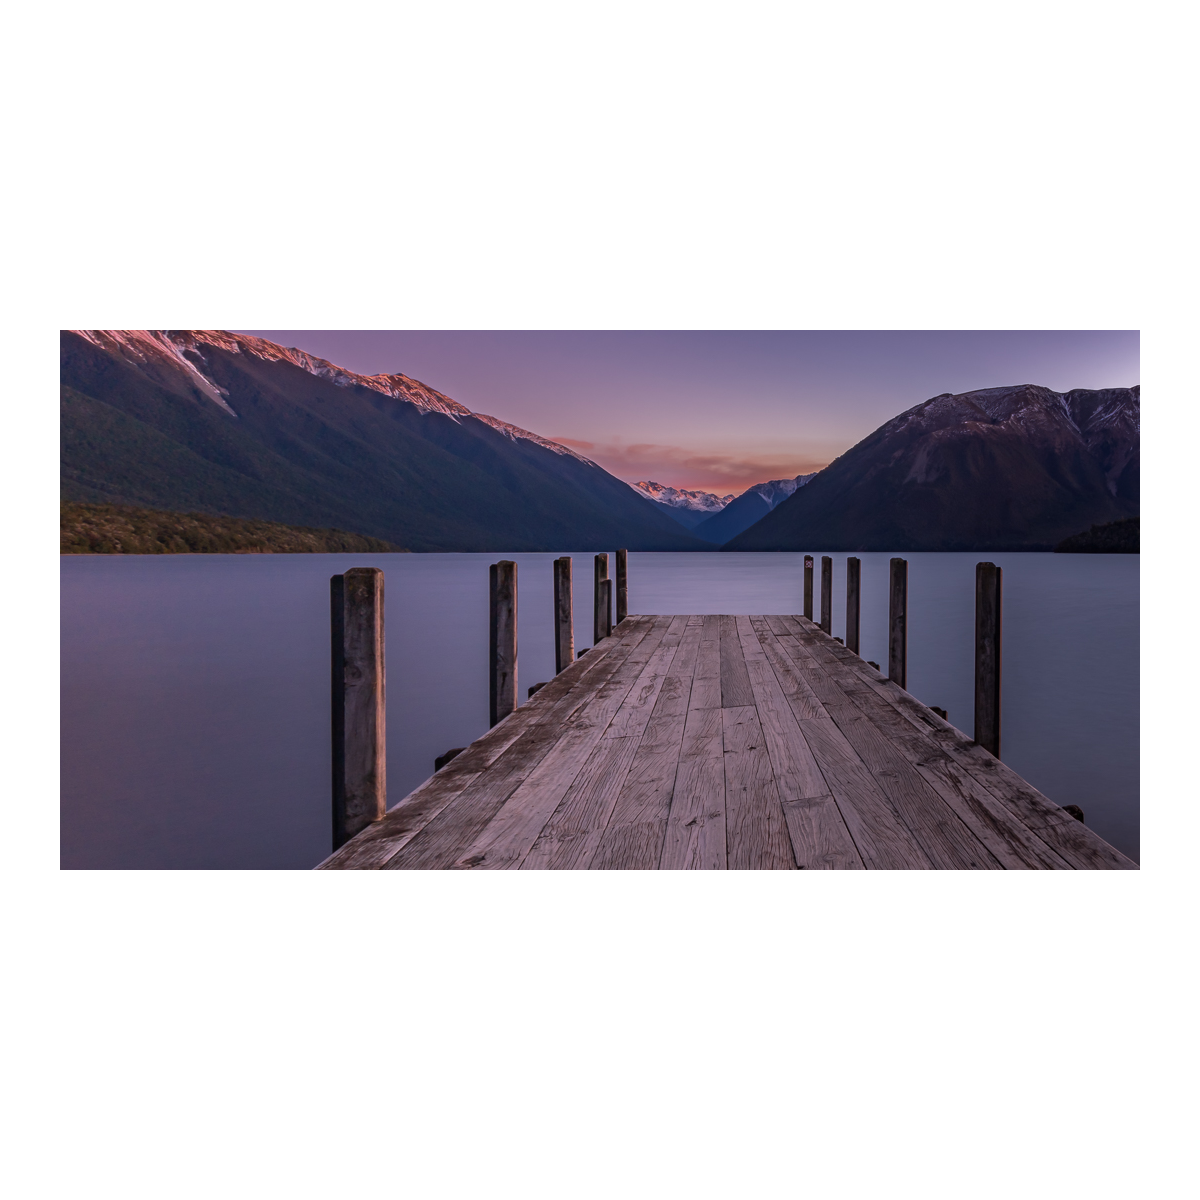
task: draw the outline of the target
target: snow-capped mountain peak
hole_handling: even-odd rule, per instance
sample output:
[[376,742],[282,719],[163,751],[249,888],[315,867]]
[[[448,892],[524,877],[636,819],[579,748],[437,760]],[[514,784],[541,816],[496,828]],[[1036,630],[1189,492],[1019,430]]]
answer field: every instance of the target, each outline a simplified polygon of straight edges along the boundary
[[671,487],[652,481],[641,481],[629,485],[646,498],[669,507],[680,508],[708,514],[719,512],[735,498],[733,494],[720,497],[713,493]]
[[817,473],[813,472],[795,477],[768,481],[751,487],[748,491],[757,494],[772,509],[814,478]]

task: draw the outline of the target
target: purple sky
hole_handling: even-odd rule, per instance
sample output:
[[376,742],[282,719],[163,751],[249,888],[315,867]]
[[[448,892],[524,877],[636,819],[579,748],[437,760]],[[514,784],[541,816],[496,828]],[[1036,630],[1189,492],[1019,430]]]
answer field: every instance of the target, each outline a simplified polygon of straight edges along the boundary
[[755,483],[818,469],[897,414],[935,394],[1032,382],[1060,390],[1134,385],[1139,382],[1139,334],[1135,331],[917,331],[757,332],[349,331],[239,330],[306,351],[361,374],[404,372],[465,405],[576,448],[619,477],[718,492],[738,492]]

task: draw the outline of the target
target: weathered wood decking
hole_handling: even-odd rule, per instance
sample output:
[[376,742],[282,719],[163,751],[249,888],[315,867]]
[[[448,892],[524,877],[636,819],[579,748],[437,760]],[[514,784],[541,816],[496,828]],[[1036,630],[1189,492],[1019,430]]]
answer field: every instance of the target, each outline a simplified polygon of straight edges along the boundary
[[387,813],[319,866],[325,869],[1138,869],[1134,863],[809,620],[794,616],[633,616]]

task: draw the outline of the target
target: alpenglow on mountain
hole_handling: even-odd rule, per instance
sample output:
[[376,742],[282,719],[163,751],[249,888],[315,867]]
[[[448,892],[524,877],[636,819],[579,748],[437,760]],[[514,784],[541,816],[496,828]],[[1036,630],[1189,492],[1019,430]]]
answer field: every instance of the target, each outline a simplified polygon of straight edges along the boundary
[[720,497],[713,493],[695,490],[679,489],[652,481],[640,481],[630,485],[634,491],[660,505],[662,509],[686,528],[693,529],[734,500],[733,493]]
[[61,489],[64,500],[230,516],[359,533],[418,551],[649,550],[710,550],[652,501],[580,454],[533,433],[470,409],[403,374],[364,376],[262,339],[218,331],[84,330],[61,333]]
[[1049,550],[1064,539],[1090,527],[1140,515],[1140,386],[1061,392],[1027,384],[936,396],[900,414],[853,447],[723,548],[727,550],[907,550],[918,551]]

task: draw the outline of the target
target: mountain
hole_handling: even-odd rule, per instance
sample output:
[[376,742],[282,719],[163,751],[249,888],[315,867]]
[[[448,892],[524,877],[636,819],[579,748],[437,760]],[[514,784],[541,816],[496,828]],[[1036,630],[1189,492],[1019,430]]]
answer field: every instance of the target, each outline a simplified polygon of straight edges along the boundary
[[462,405],[404,374],[362,376],[305,353],[256,338],[216,331],[90,331],[64,331],[61,340],[62,495],[65,500],[249,518],[291,525],[345,530],[421,551],[601,550],[621,545],[636,550],[696,550],[712,548],[691,536],[656,504],[575,451]]
[[1081,529],[1138,515],[1140,491],[1140,387],[1060,392],[1028,384],[937,396],[895,417],[830,464],[805,486],[723,547],[727,550],[1047,550]]
[[816,472],[788,479],[774,480],[755,485],[731,502],[719,512],[707,518],[694,528],[695,535],[720,546],[758,521],[783,501],[814,478]]
[[643,481],[630,485],[635,491],[659,505],[667,514],[689,529],[693,529],[734,500],[733,493],[721,498],[713,493],[674,488],[651,481]]

